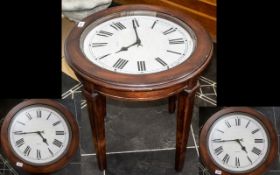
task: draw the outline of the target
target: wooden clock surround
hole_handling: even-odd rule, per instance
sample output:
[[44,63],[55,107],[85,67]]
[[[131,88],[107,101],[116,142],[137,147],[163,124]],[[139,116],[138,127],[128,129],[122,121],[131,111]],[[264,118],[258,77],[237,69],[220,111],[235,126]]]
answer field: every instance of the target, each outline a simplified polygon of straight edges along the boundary
[[[83,85],[83,93],[87,102],[90,122],[92,129],[93,139],[96,151],[99,169],[102,170],[106,169],[106,148],[105,135],[104,118],[106,114],[106,97],[123,100],[138,101],[149,101],[166,98],[169,98],[169,112],[175,112],[176,104],[178,100],[177,111],[176,154],[175,167],[178,172],[182,169],[185,157],[186,147],[191,122],[195,93],[199,86],[198,79],[202,72],[208,65],[212,55],[213,47],[211,40],[208,34],[202,26],[184,13],[161,7],[146,5],[128,5],[111,8],[94,14],[84,19],[84,27],[75,26],[67,38],[65,46],[65,55],[68,63],[74,71],[76,75]],[[88,60],[83,53],[80,47],[80,37],[86,27],[99,18],[121,11],[129,11],[131,10],[144,10],[155,11],[172,15],[190,26],[196,36],[197,44],[194,52],[186,61],[175,67],[168,70],[156,73],[139,75],[123,74],[109,71],[95,65]]]

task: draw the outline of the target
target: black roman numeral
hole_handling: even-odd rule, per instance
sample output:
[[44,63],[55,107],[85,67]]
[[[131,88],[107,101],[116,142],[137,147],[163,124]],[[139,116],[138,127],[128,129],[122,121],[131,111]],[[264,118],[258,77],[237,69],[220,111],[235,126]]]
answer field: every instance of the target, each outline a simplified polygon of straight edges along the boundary
[[171,39],[169,40],[169,44],[183,44],[184,42],[183,38],[178,38],[176,39]]
[[223,147],[221,146],[219,147],[214,150],[216,155],[218,155],[222,153],[223,151]]
[[30,156],[29,155],[31,151],[31,147],[29,146],[27,146],[24,151],[24,155],[26,156]]
[[240,126],[241,125],[241,121],[240,118],[236,118],[235,121],[236,126]]
[[255,141],[255,143],[264,143],[264,139],[254,139]]
[[261,150],[255,147],[253,147],[252,152],[259,156],[261,154]]
[[53,126],[55,126],[59,124],[60,123],[62,122],[60,121],[56,121],[58,122],[53,123]]
[[53,152],[49,149],[51,148],[48,148],[49,153],[53,156],[54,156]]
[[224,133],[224,131],[218,129],[216,130],[222,133]]
[[235,164],[237,168],[240,167],[240,162],[239,157],[235,157]]
[[40,160],[41,158],[41,151],[37,149],[37,159]]
[[28,113],[26,113],[27,118],[30,120],[32,119],[31,115]]
[[167,66],[167,63],[160,58],[158,57],[154,59],[161,64],[163,66]]
[[25,125],[25,123],[18,121],[16,122],[20,124],[22,125]]
[[222,160],[224,164],[228,164],[230,157],[227,153]]
[[166,51],[174,54],[182,55],[181,54],[181,53],[174,51],[168,50]]
[[110,55],[111,54],[108,54],[104,55],[96,59],[102,60],[100,59],[102,59]]
[[123,69],[128,62],[129,61],[121,58],[120,58],[116,61],[118,62],[114,62],[116,63],[112,66],[115,68],[119,69]]
[[24,139],[22,138],[16,141],[16,145],[17,147],[21,147],[24,143]]
[[170,27],[172,28],[170,28],[162,33],[164,34],[165,35],[166,35],[176,31],[178,29],[176,28]]
[[145,61],[137,61],[138,72],[139,71],[146,71],[146,68]]
[[248,127],[251,121],[249,120],[246,125],[246,129]]
[[157,19],[156,22],[155,20],[151,27],[151,29],[153,29],[158,21]]
[[101,30],[95,35],[106,37],[112,36],[114,34],[112,33],[107,31]]
[[229,129],[231,127],[230,123],[227,121],[225,121],[225,123]]
[[220,139],[214,139],[211,141],[216,142],[218,142],[222,140]]
[[110,25],[112,27],[116,30],[122,30],[127,28],[120,22],[116,22],[118,23],[114,23]]
[[37,114],[37,118],[41,118],[42,117],[42,113],[41,110],[37,110],[36,112]]
[[58,147],[60,148],[62,146],[62,142],[56,139],[54,139],[53,144]]
[[90,46],[93,47],[100,47],[105,46],[109,43],[91,43]]
[[66,133],[63,131],[56,131],[56,135],[64,135]]
[[133,19],[133,22],[136,27],[139,27],[139,23],[138,23],[137,19]]
[[254,130],[250,133],[254,134],[260,130],[259,128]]
[[50,117],[52,113],[51,111],[50,113],[46,119],[48,120]]

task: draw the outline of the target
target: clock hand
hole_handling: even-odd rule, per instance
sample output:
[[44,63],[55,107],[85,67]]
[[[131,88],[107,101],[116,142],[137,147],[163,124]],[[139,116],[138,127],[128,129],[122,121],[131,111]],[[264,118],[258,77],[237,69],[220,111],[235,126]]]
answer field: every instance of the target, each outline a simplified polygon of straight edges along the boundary
[[47,144],[49,147],[48,141],[47,143],[47,139],[42,136],[41,132],[37,132],[38,135],[42,138],[43,142]]
[[126,47],[122,47],[119,51],[115,52],[118,53],[124,51],[125,51],[129,50],[127,49],[133,46],[138,44],[137,40],[136,42]]
[[237,139],[237,141],[241,147],[241,149],[247,153],[248,153],[246,149],[246,147],[241,144],[240,140],[244,140],[242,139]]
[[237,139],[227,140],[223,140],[215,139],[211,141],[216,142],[225,142],[238,141],[236,142],[240,141],[243,141],[243,139]]
[[138,47],[139,46],[141,45],[142,47],[141,42],[141,41],[138,35],[137,28],[135,22],[135,20],[132,20],[133,26],[134,31],[136,36],[136,41],[135,44],[136,42]]
[[15,131],[17,132],[13,132],[14,134],[19,135],[29,134],[38,133],[44,133],[44,131],[40,131],[28,132],[21,132]]

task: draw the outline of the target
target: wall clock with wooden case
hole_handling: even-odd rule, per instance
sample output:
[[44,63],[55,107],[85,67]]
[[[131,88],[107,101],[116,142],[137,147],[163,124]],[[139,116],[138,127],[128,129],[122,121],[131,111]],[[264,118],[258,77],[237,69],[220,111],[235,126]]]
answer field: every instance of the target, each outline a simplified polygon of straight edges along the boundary
[[79,130],[75,118],[66,107],[54,100],[40,99],[32,99],[30,100],[26,100],[20,103],[10,110],[6,116],[1,129],[1,145],[4,153],[12,164],[30,173],[49,173],[54,172],[62,168],[67,164],[77,151],[79,143]]
[[124,100],[137,101],[150,101],[165,98],[169,98],[169,108],[170,112],[174,112],[176,107],[176,100],[178,96],[176,163],[176,169],[181,171],[184,160],[185,149],[189,131],[195,92],[199,86],[198,79],[202,72],[208,64],[212,55],[213,47],[211,40],[208,34],[201,25],[190,17],[180,12],[162,7],[146,5],[127,5],[112,8],[96,13],[86,18],[75,26],[67,38],[65,46],[65,55],[67,61],[83,85],[83,93],[87,101],[94,141],[96,149],[99,168],[103,171],[106,167],[106,159],[104,118],[106,111],[106,97]]
[[211,116],[202,128],[200,136],[200,155],[203,162],[210,170],[214,174],[233,175],[231,174],[246,175],[250,175],[261,174],[265,172],[277,156],[278,143],[276,131],[270,121],[262,114],[251,108],[239,107],[234,107],[230,108],[225,108]]

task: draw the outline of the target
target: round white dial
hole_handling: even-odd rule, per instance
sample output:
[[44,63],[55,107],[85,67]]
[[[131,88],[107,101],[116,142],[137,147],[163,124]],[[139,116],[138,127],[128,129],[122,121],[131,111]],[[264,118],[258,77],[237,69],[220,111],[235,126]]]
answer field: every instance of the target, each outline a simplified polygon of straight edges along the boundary
[[71,132],[68,124],[60,113],[48,106],[40,105],[33,105],[22,109],[14,116],[9,127],[9,141],[15,154],[20,158],[31,164],[42,165],[46,165],[51,163],[59,158],[63,156],[68,147],[70,140]]
[[244,113],[231,113],[223,116],[216,121],[215,121],[210,130],[208,136],[208,148],[212,158],[214,162],[224,169],[231,172],[246,172],[258,167],[265,159],[267,155],[269,146],[269,141],[266,129],[263,126],[258,120]]
[[166,70],[176,66],[187,60],[193,52],[196,44],[195,37],[190,28],[177,19],[170,16],[168,16],[172,21],[154,15],[154,13],[147,15],[144,11],[142,16],[140,12],[129,16],[123,16],[111,19],[100,23],[96,25],[91,25],[92,29],[89,31],[81,42],[82,49],[87,58],[93,63],[105,69],[121,73],[134,74],[141,74],[154,73]]

